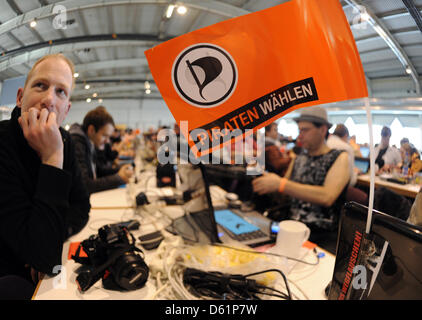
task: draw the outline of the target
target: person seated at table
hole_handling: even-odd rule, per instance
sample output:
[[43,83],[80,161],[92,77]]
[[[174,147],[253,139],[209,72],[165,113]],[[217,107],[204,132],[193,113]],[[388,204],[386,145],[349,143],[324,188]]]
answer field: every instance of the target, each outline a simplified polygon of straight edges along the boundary
[[381,132],[381,140],[380,144],[375,147],[374,151],[375,163],[378,168],[377,173],[390,172],[395,169],[399,169],[402,165],[402,161],[400,151],[395,147],[389,145],[390,139],[392,133],[390,127],[384,126]]
[[349,141],[350,146],[353,148],[354,152],[354,156],[356,157],[360,157],[362,158],[363,156],[361,152],[361,146],[356,143],[356,137],[357,136],[354,135],[350,136]]
[[113,146],[115,147],[113,148],[119,152],[119,156],[125,157],[129,157],[133,158],[135,155],[134,145],[135,139],[134,130],[127,128],[121,138],[121,143],[120,141],[119,145]]
[[286,153],[282,153],[281,150],[282,145],[279,140],[278,125],[275,121],[269,125],[265,127],[265,168],[268,172],[272,172],[277,174],[280,176],[284,176],[285,173],[292,158]]
[[299,129],[299,134],[298,138],[304,151],[295,158],[291,163],[284,178],[272,173],[268,173],[253,180],[253,190],[260,195],[277,192],[290,197],[290,207],[288,215],[289,219],[302,221],[310,227],[311,231],[310,241],[326,245],[328,250],[335,251],[338,223],[341,207],[344,203],[347,188],[350,178],[348,159],[347,153],[341,150],[331,149],[326,145],[326,140],[330,126],[325,109],[318,107],[304,108],[299,117],[293,119],[297,122]]
[[144,148],[142,148],[142,158],[148,162],[156,162],[157,158],[157,154],[159,147],[159,143],[157,140],[157,131],[152,128],[151,128],[146,132],[144,132],[144,136],[145,144]]
[[418,226],[422,227],[422,187],[416,196],[411,208],[407,222]]
[[351,179],[348,185],[353,186],[356,184],[358,171],[355,167],[354,162],[355,153],[352,146],[348,143],[349,141],[349,132],[347,128],[344,124],[338,124],[334,130],[333,134],[329,135],[327,142],[327,146],[332,149],[337,149],[346,151],[348,154],[348,158],[350,174]]
[[100,167],[96,167],[96,155],[95,148],[103,148],[105,143],[109,143],[109,138],[114,130],[114,121],[112,117],[102,105],[86,113],[82,125],[75,123],[70,127],[69,131],[75,144],[76,158],[80,166],[83,180],[89,193],[97,192],[115,188],[126,183],[128,183],[133,174],[133,168],[131,164],[126,164],[121,167],[116,174],[106,174],[110,172],[102,172]]
[[400,149],[402,160],[402,170],[405,165],[410,170],[409,174],[412,174],[418,172],[422,169],[422,163],[420,159],[420,155],[416,148],[410,143],[408,138],[403,138],[400,142]]
[[81,178],[81,174],[75,160],[75,153],[69,133],[60,127],[71,108],[70,96],[74,87],[74,64],[62,54],[51,54],[43,57],[36,62],[28,73],[24,86],[17,91],[16,106],[12,112],[11,119],[0,122],[0,189],[1,193],[0,202],[1,209],[0,218],[0,299],[30,299],[41,274],[54,274],[54,267],[62,264],[63,243],[67,238],[81,230],[87,223],[90,209],[89,197]]
[[115,128],[111,136],[110,137],[110,143],[113,147],[114,144],[119,144],[122,140],[121,136],[121,131],[117,128]]
[[97,168],[102,167],[101,171],[108,170],[110,171],[110,174],[116,173],[120,167],[118,163],[119,152],[116,150],[112,148],[111,143],[105,143],[103,149],[95,148],[96,156],[97,154],[96,161],[96,166]]

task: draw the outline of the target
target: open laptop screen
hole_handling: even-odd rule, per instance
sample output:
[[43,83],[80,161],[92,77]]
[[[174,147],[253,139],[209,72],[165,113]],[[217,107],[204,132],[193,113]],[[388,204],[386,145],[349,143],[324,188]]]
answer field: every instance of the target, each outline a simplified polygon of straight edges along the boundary
[[367,158],[369,157],[370,152],[370,148],[368,147],[361,146],[360,149],[360,151],[362,155],[362,157]]
[[422,270],[422,228],[409,224],[402,220],[374,210],[373,215],[373,221],[370,234],[366,234],[365,230],[368,208],[353,202],[349,202],[343,207],[338,236],[335,267],[328,299],[340,300],[347,299],[360,299],[379,300],[394,299],[398,300],[407,299],[422,299],[422,276],[420,270]]
[[236,235],[245,234],[243,233],[248,233],[260,230],[258,227],[248,222],[244,219],[231,211],[226,209],[227,210],[215,210],[215,219],[218,224],[232,232]]
[[370,165],[369,159],[367,158],[361,158],[355,157],[354,163],[357,168],[361,171],[361,173],[365,174],[368,172]]

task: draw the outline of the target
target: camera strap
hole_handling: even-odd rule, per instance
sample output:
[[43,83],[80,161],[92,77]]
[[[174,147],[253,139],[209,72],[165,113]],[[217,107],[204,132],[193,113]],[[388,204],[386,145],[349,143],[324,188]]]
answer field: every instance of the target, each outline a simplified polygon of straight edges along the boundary
[[75,253],[75,255],[72,255],[71,258],[76,262],[82,264],[89,264],[90,262],[89,258],[87,257],[81,257],[81,250],[83,250],[83,243],[84,242],[80,243]]

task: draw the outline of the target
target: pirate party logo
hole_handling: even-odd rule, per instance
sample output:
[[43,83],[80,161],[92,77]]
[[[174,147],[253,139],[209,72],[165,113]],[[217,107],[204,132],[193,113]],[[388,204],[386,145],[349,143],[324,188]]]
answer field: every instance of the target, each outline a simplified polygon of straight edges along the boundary
[[195,44],[182,51],[175,60],[172,70],[172,79],[175,90],[184,101],[196,107],[207,108],[215,107],[226,101],[234,91],[238,78],[236,65],[233,59],[227,51],[220,47],[212,44]]

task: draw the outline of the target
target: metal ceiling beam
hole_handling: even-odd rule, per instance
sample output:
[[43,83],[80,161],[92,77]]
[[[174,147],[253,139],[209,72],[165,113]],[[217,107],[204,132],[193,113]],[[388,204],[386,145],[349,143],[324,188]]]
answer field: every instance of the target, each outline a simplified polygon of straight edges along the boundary
[[[409,16],[410,14],[408,10],[404,9],[398,9],[392,11],[386,12],[377,16],[377,17],[383,21],[386,20],[390,20],[395,19],[399,17]],[[407,27],[405,28],[398,29],[391,31],[391,32],[395,34],[402,33],[406,33],[415,32],[419,33],[419,29],[416,27]],[[356,42],[365,41],[369,41],[379,38],[378,34],[374,35],[371,35],[360,38],[355,39]],[[348,4],[342,7],[344,8],[351,7],[353,6]],[[420,11],[422,10],[422,6],[421,6],[416,9]]]
[[422,32],[422,16],[420,12],[413,1],[414,0],[402,0],[407,9],[417,25],[420,31]]
[[[117,96],[111,95],[113,96],[105,96],[101,99],[114,100],[121,100],[125,99],[132,100],[155,99],[153,100],[158,99],[162,100],[162,99],[161,95],[151,95],[153,94],[146,95],[148,94],[140,95],[130,95],[126,93],[123,94],[119,96]],[[85,101],[86,99],[87,98],[79,97],[72,97],[71,100],[72,102],[81,101]]]
[[410,59],[404,50],[393,36],[388,29],[378,17],[366,6],[359,0],[346,0],[344,1],[358,10],[359,10],[363,7],[365,8],[368,15],[368,22],[383,39],[391,49],[397,57],[403,66],[405,70],[409,69],[411,71],[410,75],[414,81],[415,89],[418,95],[421,94],[421,85],[419,81],[419,76],[417,71],[415,67]]
[[[13,11],[18,15],[22,15],[23,13],[18,6],[14,0],[7,0],[7,2]],[[44,41],[44,40],[38,32],[34,29],[27,25],[26,26],[30,31],[38,40],[39,41]]]
[[[145,89],[142,87],[132,87],[123,88],[122,86],[121,90],[111,90],[113,88],[108,88],[109,90],[84,92],[88,90],[80,90],[76,91],[76,89],[72,94],[72,99],[79,98],[85,99],[90,98],[93,100],[95,99],[99,99],[99,98],[103,99],[107,96],[111,96],[112,95],[116,96],[121,95],[127,95],[129,94],[134,95],[145,94]],[[148,95],[160,95],[159,90],[155,89]],[[95,92],[98,94],[95,98],[91,95]]]
[[[394,35],[405,34],[415,33],[419,34],[420,32],[417,27],[404,27],[406,28],[397,29],[392,31],[390,31],[394,33]],[[376,39],[380,38],[378,34],[373,34],[375,35],[370,35],[355,39],[356,43],[370,41],[376,40]]]
[[[75,37],[46,41],[25,46],[24,46],[22,42],[22,47],[4,52],[3,51],[0,61],[10,56],[13,56],[17,54],[24,53],[43,48],[66,44],[73,45],[83,42],[109,41],[111,42],[116,41],[147,41],[156,42],[160,41],[156,35],[140,34],[119,34],[115,35],[111,34],[104,34],[102,35],[87,35]],[[163,40],[165,41],[170,39],[173,37],[168,37]]]
[[10,7],[17,15],[21,15],[23,13],[20,9],[16,4],[14,0],[7,0],[7,2]]
[[[362,55],[368,54],[381,53],[381,52],[389,50],[389,47],[380,47],[382,48],[378,48],[367,50],[358,51],[361,56],[361,59],[363,59]],[[402,47],[405,48],[410,48],[414,47],[418,48],[422,46],[422,44],[420,43],[409,43]]]
[[173,5],[175,5],[175,1],[173,0],[169,0],[168,3],[167,7],[164,7],[161,14],[161,19],[158,28],[158,33],[157,35],[159,39],[160,39],[164,38],[166,29],[167,29],[168,23],[168,22],[171,18],[172,17],[167,17],[167,14],[168,6]]
[[[117,82],[121,80],[121,79],[128,80],[139,80],[140,78],[140,74],[138,73],[123,73],[119,74],[115,74],[110,76],[106,76],[100,77],[101,76],[93,77],[88,77],[82,80],[83,79],[78,79],[77,82],[78,83],[86,81],[87,83],[91,81],[96,82],[96,81]],[[145,72],[142,72],[143,73],[142,77],[146,77],[145,73],[147,73],[149,70],[148,66],[144,65],[146,66],[140,68],[145,68]],[[152,82],[154,81],[152,80],[147,77],[145,80]]]
[[[101,49],[103,48],[137,46],[136,47],[144,46],[145,48],[149,48],[149,42],[141,41],[123,41],[117,40],[109,41],[98,41],[94,42],[90,41],[85,41],[73,44],[65,44],[45,47],[40,49],[30,51],[5,59],[0,59],[0,73],[8,69],[21,64],[26,63],[30,64],[43,56],[47,54],[56,53],[60,53],[67,54],[74,53],[74,54],[87,48],[94,48]],[[75,64],[80,64],[81,62],[77,55],[74,56],[79,60],[72,59]]]
[[145,81],[151,82],[149,83],[151,84],[155,82],[151,80],[149,80],[146,78],[121,78],[119,79],[93,79],[81,80],[77,80],[76,82],[77,86],[78,84],[101,83],[115,83],[113,84],[120,83],[145,83]]
[[[91,88],[87,90],[83,88],[81,89],[75,89],[72,95],[84,95],[88,97],[92,96],[93,93],[96,93],[100,95],[104,93],[108,93],[115,92],[115,93],[122,92],[135,91],[139,92],[141,91],[145,91],[144,83],[127,83],[123,84],[114,84],[111,86],[91,87]],[[155,84],[150,83],[152,91],[157,91],[157,86],[156,88]]]
[[[40,20],[56,16],[56,13],[53,12],[53,8],[57,5],[65,6],[67,13],[75,11],[82,11],[86,9],[104,8],[102,7],[125,5],[138,5],[149,4],[167,6],[169,2],[165,0],[157,0],[153,1],[149,0],[99,0],[86,2],[86,0],[66,0],[38,8],[22,14],[3,23],[0,27],[0,35],[4,34],[10,31],[29,23],[34,19]],[[250,13],[250,11],[222,2],[213,0],[203,0],[199,1],[195,0],[184,0],[183,2],[185,6],[214,13],[220,15],[230,18]]]
[[141,57],[143,58],[125,59],[115,60],[111,60],[95,62],[91,62],[84,64],[75,65],[75,70],[79,72],[84,72],[100,70],[112,68],[120,68],[131,67],[129,68],[137,67],[141,67],[147,65],[147,61],[145,57]]

